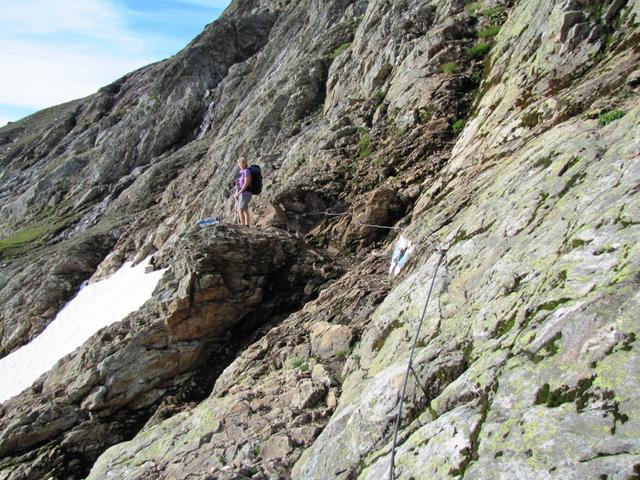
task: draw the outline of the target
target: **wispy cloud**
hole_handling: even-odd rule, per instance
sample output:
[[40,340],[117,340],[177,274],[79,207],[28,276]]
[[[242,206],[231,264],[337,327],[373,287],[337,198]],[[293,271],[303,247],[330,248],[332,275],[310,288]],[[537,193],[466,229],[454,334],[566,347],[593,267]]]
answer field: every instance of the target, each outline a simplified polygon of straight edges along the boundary
[[104,0],[56,0],[28,0],[20,2],[3,2],[0,7],[0,60],[4,73],[0,78],[0,103],[22,106],[38,109],[88,95],[104,84],[114,80],[126,72],[152,60],[144,40],[127,29],[125,17],[116,5]]
[[143,47],[140,39],[127,29],[125,16],[119,7],[107,0],[84,0],[80,3],[76,0],[25,0],[21,2],[3,2],[0,6],[0,24],[2,37],[15,38],[32,41],[58,35],[72,35],[81,36],[90,41],[98,41],[107,42],[120,48]]
[[14,118],[12,117],[8,117],[0,114],[0,128],[6,125],[8,122],[13,121]]
[[[169,26],[174,27],[178,23],[201,26],[213,20],[218,12],[227,6],[230,0],[176,0],[161,2],[118,0],[22,0],[0,2],[0,64],[4,73],[0,77],[0,104],[39,109],[91,94],[104,85],[135,69],[170,55],[186,44],[192,38],[176,38],[176,27],[171,34],[165,33]],[[0,105],[0,126],[7,119],[16,120]],[[189,14],[203,8],[219,10],[209,15]],[[145,11],[140,15],[132,7],[145,6]],[[171,10],[176,13],[171,17],[162,14]]]
[[0,79],[0,103],[23,106],[38,109],[86,96],[96,91],[101,86],[113,81],[125,73],[145,64],[151,63],[152,58],[142,55],[124,57],[115,53],[88,51],[82,48],[75,48],[62,44],[47,44],[15,42],[3,42],[3,48],[0,52],[0,62],[10,74]]
[[229,5],[230,1],[226,0],[175,0],[175,3],[192,5],[204,8],[224,9]]

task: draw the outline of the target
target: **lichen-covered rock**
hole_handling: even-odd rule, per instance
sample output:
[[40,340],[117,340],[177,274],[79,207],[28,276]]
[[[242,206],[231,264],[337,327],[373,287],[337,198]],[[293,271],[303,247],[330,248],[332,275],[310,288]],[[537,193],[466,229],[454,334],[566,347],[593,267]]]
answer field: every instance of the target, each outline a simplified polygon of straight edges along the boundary
[[[18,478],[35,469],[43,474],[62,475],[71,459],[77,458],[81,461],[71,473],[85,469],[105,448],[124,439],[148,420],[172,391],[175,396],[173,414],[191,397],[197,398],[199,390],[212,381],[211,373],[226,366],[234,330],[243,329],[243,321],[253,325],[270,309],[285,310],[295,308],[311,297],[330,276],[330,271],[323,276],[310,267],[305,269],[304,256],[312,254],[293,237],[278,231],[243,231],[238,227],[220,226],[213,230],[195,230],[185,237],[181,249],[168,257],[158,254],[154,263],[169,267],[153,295],[143,308],[127,317],[124,321],[103,329],[83,346],[59,362],[53,370],[39,379],[34,386],[5,403],[6,412],[0,419],[0,456],[4,458],[0,471],[8,479]],[[310,399],[305,397],[302,407],[319,400],[315,391]],[[54,443],[62,445],[63,449],[45,454]],[[35,459],[29,456],[37,452],[44,452]],[[49,400],[44,404],[39,401],[43,396]],[[116,433],[104,434],[103,429]],[[312,258],[321,258],[317,252]]]
[[359,319],[367,318],[375,306],[369,297],[361,297],[360,290],[372,282],[379,288],[385,269],[380,267],[378,258],[357,274],[348,274],[323,291],[320,297],[289,317],[244,351],[219,377],[210,396],[192,410],[145,429],[128,443],[112,447],[96,462],[88,479],[122,478],[128,475],[142,479],[151,469],[160,471],[157,475],[168,478],[189,475],[204,477],[210,474],[226,479],[235,478],[244,471],[270,478],[288,478],[293,464],[321,432],[336,405],[329,399],[339,391],[340,373],[346,358],[326,360],[303,356],[310,348],[311,327],[317,311],[341,312],[348,309],[361,314],[351,316],[353,328],[362,328]]
[[[150,304],[120,325],[108,328],[0,413],[1,479],[88,478],[187,478],[376,479],[388,476],[399,399],[414,341],[416,347],[399,424],[395,478],[635,478],[640,464],[638,370],[640,240],[639,159],[640,92],[636,85],[640,12],[639,0],[594,1],[322,0],[234,0],[224,16],[176,57],[131,74],[89,98],[55,108],[0,130],[0,210],[7,234],[0,245],[4,274],[0,279],[2,346],[13,349],[42,329],[76,284],[107,256],[96,276],[104,275],[125,259],[150,255],[172,271]],[[211,241],[191,230],[196,219],[216,215],[227,221],[234,217],[230,187],[241,155],[263,166],[265,191],[252,205],[256,225],[292,231],[221,228]],[[387,278],[392,244],[400,230],[416,249],[397,277]],[[53,255],[84,236],[107,242],[93,254]],[[96,455],[113,445],[93,466]]]

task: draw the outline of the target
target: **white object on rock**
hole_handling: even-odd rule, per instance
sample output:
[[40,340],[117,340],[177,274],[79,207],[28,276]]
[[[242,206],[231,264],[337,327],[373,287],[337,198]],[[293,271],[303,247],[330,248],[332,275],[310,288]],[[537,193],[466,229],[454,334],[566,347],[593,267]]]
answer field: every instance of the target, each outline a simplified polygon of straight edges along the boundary
[[390,275],[396,276],[399,274],[406,263],[413,254],[415,250],[415,245],[404,236],[400,236],[395,246],[390,267]]

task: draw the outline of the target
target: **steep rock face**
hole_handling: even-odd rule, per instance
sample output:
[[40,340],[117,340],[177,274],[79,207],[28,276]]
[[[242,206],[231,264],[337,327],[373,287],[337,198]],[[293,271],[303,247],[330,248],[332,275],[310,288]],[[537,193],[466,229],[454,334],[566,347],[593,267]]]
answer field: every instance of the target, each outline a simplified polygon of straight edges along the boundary
[[[28,390],[4,403],[0,425],[0,471],[4,478],[44,478],[51,476],[80,475],[105,448],[130,436],[155,414],[157,420],[178,410],[179,404],[202,395],[225,364],[238,341],[232,337],[234,329],[255,328],[271,316],[290,311],[315,294],[320,284],[333,275],[329,267],[321,272],[314,270],[314,262],[322,260],[322,255],[301,248],[300,241],[281,232],[242,232],[235,228],[220,227],[214,231],[196,231],[184,239],[183,247],[169,259],[156,258],[156,263],[171,262],[152,298],[144,307],[121,322],[103,329],[77,351],[61,360],[52,371],[42,377]],[[169,396],[168,405],[160,404]]]
[[[402,440],[397,459],[397,478],[428,477],[510,478],[516,472],[527,478],[597,478],[601,475],[629,477],[638,461],[637,450],[637,387],[637,364],[638,258],[629,253],[637,248],[637,224],[617,219],[620,211],[636,211],[638,203],[633,192],[640,172],[637,160],[623,160],[626,133],[637,123],[640,110],[636,107],[623,122],[603,128],[594,121],[564,124],[531,142],[523,152],[501,163],[500,173],[490,170],[459,193],[474,192],[467,208],[448,224],[448,218],[459,206],[454,203],[443,211],[431,211],[429,227],[417,227],[409,235],[418,240],[429,238],[430,228],[439,230],[447,248],[446,265],[437,272],[436,294],[429,306],[413,366],[424,391],[411,379]],[[372,317],[372,322],[354,353],[359,359],[359,367],[345,379],[341,401],[336,414],[294,470],[293,478],[384,478],[389,467],[389,441],[395,418],[398,387],[404,374],[410,345],[406,338],[414,333],[439,254],[427,242],[423,249],[424,263],[396,287]],[[577,151],[581,151],[580,161],[567,170]],[[518,199],[508,194],[514,184],[518,184]],[[537,163],[554,151],[551,163]],[[382,400],[379,392],[389,392]]]
[[[632,418],[638,404],[636,369],[637,347],[637,259],[632,260],[638,233],[634,219],[622,220],[617,215],[637,211],[638,161],[628,156],[637,146],[638,94],[624,84],[637,65],[638,55],[619,30],[612,33],[621,44],[608,54],[603,33],[621,25],[604,23],[622,3],[579,15],[584,28],[566,31],[575,4],[523,3],[514,8],[497,38],[482,97],[441,178],[419,201],[415,225],[406,233],[419,242],[429,241],[434,230],[447,248],[447,269],[438,271],[438,298],[431,303],[413,367],[424,390],[412,385],[396,465],[397,478],[610,478],[630,478],[638,468],[637,424]],[[379,391],[395,391],[403,376],[409,345],[404,338],[414,331],[424,295],[409,296],[415,284],[427,288],[438,256],[426,242],[422,256],[424,263],[391,294],[372,318],[378,325],[364,334],[357,353],[361,367],[345,380],[342,401],[327,427],[293,470],[293,478],[383,478],[389,474],[390,433],[395,419],[397,397],[391,394],[382,402]],[[589,118],[618,107],[628,114],[610,126]],[[586,30],[592,33],[588,42],[574,40]],[[399,324],[389,335],[388,324],[393,321]],[[557,56],[563,56],[562,68],[555,65]],[[561,124],[567,115],[576,117]],[[617,93],[603,97],[601,91]]]
[[[263,46],[274,20],[272,14],[265,12],[241,18],[224,19],[211,25],[183,51],[170,59],[132,73],[85,100],[73,103],[75,110],[70,114],[70,106],[57,107],[2,130],[0,161],[5,165],[0,186],[3,201],[0,210],[7,243],[0,253],[8,259],[35,244],[56,244],[69,238],[47,262],[55,270],[57,264],[69,262],[57,252],[75,251],[75,237],[101,221],[93,230],[98,232],[113,231],[116,239],[123,233],[118,227],[131,221],[136,212],[143,212],[157,201],[153,196],[184,168],[184,158],[162,162],[155,170],[154,186],[145,185],[145,195],[123,197],[129,200],[122,209],[116,201],[137,180],[142,183],[141,175],[168,152],[175,150],[196,136],[196,129],[204,114],[203,100],[225,76],[230,66],[249,57]],[[40,309],[36,300],[31,306],[4,310],[0,322],[3,332],[0,352],[8,352],[42,330],[52,317]],[[41,285],[37,280],[44,267],[23,269],[24,259],[19,266],[8,264],[5,279],[11,279],[11,285],[1,291],[5,301],[22,306],[25,302],[14,293],[27,288],[39,296],[50,296],[55,289],[59,303],[49,302],[57,310],[74,290]],[[113,246],[113,242],[98,249],[98,258],[91,262],[90,270],[75,269],[74,274],[87,278]],[[63,134],[53,135],[48,131],[52,122],[64,121],[69,127]],[[41,136],[38,142],[27,140]],[[84,258],[75,258],[74,262],[82,262]]]
[[[638,159],[629,156],[638,145],[638,28],[640,5],[636,0],[610,2],[552,1],[248,1],[233,2],[224,17],[176,58],[135,73],[93,97],[56,108],[3,131],[1,144],[36,148],[25,132],[38,120],[49,133],[34,151],[51,153],[40,165],[12,150],[1,160],[16,169],[2,175],[8,215],[19,210],[20,181],[54,167],[75,137],[70,111],[91,104],[94,111],[109,90],[116,103],[148,88],[145,71],[166,72],[157,104],[168,104],[147,124],[139,104],[123,104],[128,130],[103,126],[105,138],[134,135],[126,162],[97,168],[112,179],[55,196],[42,194],[63,224],[56,231],[21,230],[14,220],[6,221],[12,231],[51,244],[19,257],[34,245],[20,241],[4,249],[3,320],[7,351],[25,341],[48,321],[29,301],[28,286],[47,269],[56,268],[65,249],[82,238],[105,238],[105,247],[83,264],[72,251],[73,275],[54,301],[58,302],[110,251],[96,275],[105,275],[129,255],[141,258],[155,251],[156,263],[182,272],[132,318],[143,325],[152,310],[157,328],[127,335],[129,324],[111,327],[118,334],[95,338],[3,411],[1,478],[72,478],[86,475],[94,459],[107,447],[139,433],[132,440],[107,451],[94,466],[89,478],[363,478],[387,478],[400,387],[431,278],[437,279],[418,342],[401,421],[395,473],[398,478],[632,478],[638,470],[638,218]],[[287,285],[300,296],[279,308],[258,294],[259,280],[227,286],[222,272],[244,270],[231,244],[243,236],[221,230],[212,241],[189,242],[193,220],[213,213],[231,219],[229,187],[240,154],[264,166],[266,189],[254,206],[261,226],[274,225],[304,234],[306,241],[349,259],[351,271],[298,312],[286,314],[317,291],[274,274],[272,286]],[[291,279],[336,277],[326,253],[295,254],[302,240],[276,233],[248,235],[246,249],[260,252],[283,251],[290,259],[264,258],[267,271],[293,271]],[[386,280],[388,228],[397,227],[416,247],[399,279]],[[112,347],[140,354],[142,377],[115,353],[108,364],[75,395],[65,379],[77,377],[77,365],[90,371]],[[187,347],[189,358],[164,363],[146,350],[157,343]],[[213,48],[231,24],[246,46],[230,58]],[[255,335],[234,327],[251,303],[259,313],[247,328],[267,322]],[[208,279],[186,271],[206,257]],[[75,160],[64,172],[80,168],[79,179],[94,177]],[[19,327],[34,313],[40,315],[35,326]],[[230,342],[234,347],[219,359],[214,352]],[[138,164],[138,142],[149,147]],[[211,386],[238,349],[240,355]],[[101,440],[83,452],[87,437]],[[157,136],[167,128],[166,145]],[[12,303],[22,286],[25,297]]]
[[386,262],[379,258],[370,262],[357,274],[348,274],[324,291],[317,300],[309,303],[300,311],[291,316],[246,350],[220,375],[210,396],[194,409],[145,430],[134,441],[115,446],[96,464],[88,478],[92,479],[117,478],[182,478],[189,475],[206,479],[210,475],[220,479],[247,478],[260,472],[270,478],[286,478],[293,464],[305,447],[310,446],[326,424],[334,409],[341,390],[341,372],[352,343],[359,336],[371,312],[384,296],[387,289],[383,281],[386,271]]

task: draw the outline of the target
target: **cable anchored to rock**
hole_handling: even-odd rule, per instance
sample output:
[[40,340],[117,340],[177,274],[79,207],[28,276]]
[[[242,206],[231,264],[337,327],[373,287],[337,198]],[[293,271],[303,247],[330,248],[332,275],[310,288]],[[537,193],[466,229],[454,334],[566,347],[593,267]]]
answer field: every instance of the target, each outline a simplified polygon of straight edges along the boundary
[[[312,212],[301,215],[304,216],[310,216],[319,215],[331,217],[354,216],[354,213],[350,212],[335,213],[326,211],[324,212]],[[407,227],[387,226],[374,224],[370,224],[357,220],[354,222],[361,226],[373,228],[392,230],[402,230]]]
[[348,212],[329,212],[323,211],[325,212],[311,212],[300,215],[304,217],[308,216],[312,216],[319,215],[332,217],[347,216],[353,215],[352,213]]
[[418,385],[426,396],[428,395],[414,368],[413,361],[414,356],[420,334],[437,275],[440,267],[448,252],[449,247],[440,249],[440,255],[437,261],[427,296],[425,300],[410,354],[400,396],[398,410],[396,418],[392,448],[391,453],[389,475],[389,480],[395,480],[395,457],[397,446],[397,441],[400,424],[402,417],[403,406],[410,374],[412,373]]
[[371,224],[367,224],[360,221],[357,221],[358,224],[362,226],[373,228],[385,229],[394,230],[402,230],[407,227],[386,226]]

